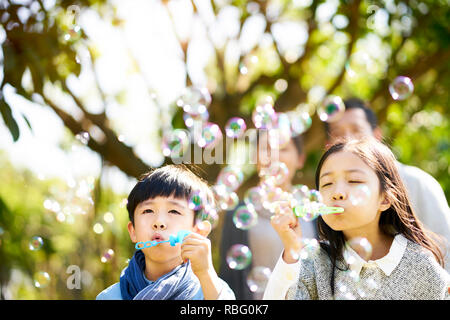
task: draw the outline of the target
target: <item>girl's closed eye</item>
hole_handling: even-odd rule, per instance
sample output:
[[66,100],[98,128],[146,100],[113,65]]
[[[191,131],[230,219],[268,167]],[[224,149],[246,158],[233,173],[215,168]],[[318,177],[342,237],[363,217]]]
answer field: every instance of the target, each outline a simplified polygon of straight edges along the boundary
[[153,213],[153,210],[151,209],[145,209],[142,213],[144,214],[149,213]]
[[320,187],[322,188],[328,186],[329,186],[333,183],[329,182],[324,184]]
[[182,214],[178,211],[173,209],[174,210],[170,210],[169,213],[178,214],[176,215],[180,215]]

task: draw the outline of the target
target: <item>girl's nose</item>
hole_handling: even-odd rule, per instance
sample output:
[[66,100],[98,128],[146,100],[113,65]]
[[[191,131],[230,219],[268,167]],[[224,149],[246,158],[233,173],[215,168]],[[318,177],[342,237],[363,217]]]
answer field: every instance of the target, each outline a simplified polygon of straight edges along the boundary
[[344,193],[340,192],[335,192],[332,197],[333,200],[345,200],[345,196]]

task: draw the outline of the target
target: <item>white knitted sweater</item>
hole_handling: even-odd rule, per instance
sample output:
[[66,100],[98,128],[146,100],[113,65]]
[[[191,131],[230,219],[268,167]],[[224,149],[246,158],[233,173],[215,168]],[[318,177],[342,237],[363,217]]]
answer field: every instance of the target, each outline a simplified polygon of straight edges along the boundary
[[287,299],[303,300],[308,299],[359,299],[382,300],[433,300],[450,299],[448,288],[450,284],[449,274],[439,265],[429,251],[409,240],[403,238],[407,243],[400,261],[388,275],[375,264],[366,264],[361,268],[360,272],[342,271],[336,268],[335,273],[335,296],[332,295],[330,283],[332,264],[325,250],[321,249],[309,259],[301,260],[298,282],[290,287],[286,295]]

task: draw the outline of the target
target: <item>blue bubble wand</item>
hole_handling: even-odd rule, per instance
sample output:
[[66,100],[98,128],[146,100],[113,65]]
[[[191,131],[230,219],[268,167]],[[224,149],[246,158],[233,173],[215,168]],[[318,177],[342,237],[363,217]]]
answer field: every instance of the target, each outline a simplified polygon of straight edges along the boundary
[[181,243],[187,235],[188,235],[192,232],[185,230],[180,230],[175,237],[175,235],[170,235],[169,239],[168,240],[160,241],[152,240],[154,241],[138,242],[136,243],[135,248],[137,250],[141,250],[141,249],[153,247],[159,244],[164,243],[170,243],[171,246],[175,246],[177,243]]

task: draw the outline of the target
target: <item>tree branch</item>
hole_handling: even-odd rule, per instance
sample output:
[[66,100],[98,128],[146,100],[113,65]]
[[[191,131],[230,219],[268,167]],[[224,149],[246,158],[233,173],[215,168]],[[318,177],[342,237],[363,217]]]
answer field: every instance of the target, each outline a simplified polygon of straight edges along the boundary
[[[347,47],[346,54],[347,60],[349,56],[350,57],[357,39],[359,29],[358,24],[360,15],[359,14],[360,0],[353,2],[349,8],[350,12],[350,15],[348,29],[350,36],[350,41]],[[327,91],[327,95],[331,93],[340,85],[344,78],[346,72],[345,63],[344,64],[338,77],[334,81]]]

